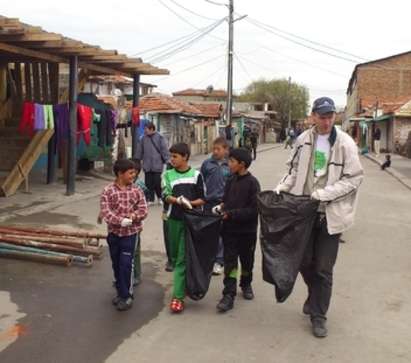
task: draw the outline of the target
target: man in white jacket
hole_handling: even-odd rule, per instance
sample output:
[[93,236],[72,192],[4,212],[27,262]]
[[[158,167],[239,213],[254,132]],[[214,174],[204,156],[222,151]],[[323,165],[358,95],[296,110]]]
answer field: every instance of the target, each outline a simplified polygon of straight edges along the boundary
[[327,337],[326,316],[330,303],[333,278],[333,268],[336,261],[341,234],[353,225],[358,195],[358,189],[363,179],[363,171],[359,158],[357,146],[350,136],[334,126],[336,109],[333,100],[323,96],[314,102],[312,110],[312,117],[314,121],[314,126],[300,135],[295,142],[290,158],[287,163],[288,172],[274,190],[278,193],[287,192],[296,195],[308,195],[320,201],[316,223],[313,228],[311,238],[305,253],[300,271],[308,288],[308,297],[304,305],[303,312],[311,317],[313,336],[320,337]]

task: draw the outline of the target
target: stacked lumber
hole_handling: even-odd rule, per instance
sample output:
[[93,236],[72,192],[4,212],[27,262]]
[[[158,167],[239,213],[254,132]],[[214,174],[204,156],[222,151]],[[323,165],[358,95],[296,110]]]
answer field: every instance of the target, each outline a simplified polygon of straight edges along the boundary
[[89,267],[93,265],[94,259],[101,259],[103,255],[103,249],[100,240],[106,237],[102,234],[92,233],[84,231],[65,231],[52,229],[34,228],[10,226],[0,226],[0,257],[26,260],[58,265],[69,266],[75,264]]

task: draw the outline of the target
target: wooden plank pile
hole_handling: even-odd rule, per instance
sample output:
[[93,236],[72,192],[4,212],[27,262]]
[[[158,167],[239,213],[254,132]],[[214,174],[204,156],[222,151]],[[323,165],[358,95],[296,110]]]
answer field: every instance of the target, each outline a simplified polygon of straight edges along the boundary
[[26,227],[0,226],[0,257],[7,258],[20,259],[58,265],[69,266],[74,264],[89,267],[93,265],[94,259],[101,259],[103,255],[103,249],[99,239],[105,238],[105,235],[80,231],[75,232],[50,229],[30,228]]

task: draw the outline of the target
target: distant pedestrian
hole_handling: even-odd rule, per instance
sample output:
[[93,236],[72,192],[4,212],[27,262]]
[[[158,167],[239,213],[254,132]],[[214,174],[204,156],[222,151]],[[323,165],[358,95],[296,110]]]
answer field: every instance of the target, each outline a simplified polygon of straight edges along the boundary
[[147,216],[147,206],[143,191],[138,187],[134,185],[136,175],[135,164],[130,160],[119,160],[115,162],[113,169],[116,178],[114,182],[105,187],[101,196],[101,214],[108,227],[108,234],[107,238],[115,281],[115,286],[117,293],[112,302],[120,312],[128,309],[132,307],[133,299],[133,291],[134,259],[138,236],[142,229],[142,222]]
[[167,143],[164,137],[160,133],[156,132],[156,128],[154,124],[150,122],[145,125],[145,134],[140,141],[138,145],[136,156],[137,159],[141,160],[145,176],[145,183],[149,191],[149,195],[148,200],[149,204],[153,204],[155,200],[155,196],[157,196],[159,204],[161,203],[161,175],[165,165],[169,159],[169,155]]
[[312,331],[315,337],[323,337],[327,336],[326,315],[330,304],[333,279],[333,268],[336,261],[341,234],[353,225],[357,202],[358,191],[363,179],[363,170],[359,159],[357,146],[350,136],[334,126],[336,114],[335,104],[332,99],[324,97],[316,100],[313,105],[312,116],[315,126],[301,134],[297,140],[287,165],[288,171],[275,190],[278,194],[282,192],[289,192],[295,195],[309,195],[320,202],[316,221],[313,228],[310,240],[304,255],[300,271],[308,288],[308,297],[304,305],[303,312],[311,317]]
[[379,157],[380,153],[381,131],[379,127],[376,127],[376,128],[373,135],[374,143],[374,150],[376,154],[377,157]]
[[[230,170],[233,175],[227,182],[223,198],[223,203],[214,208],[214,213],[223,215],[223,226],[222,231],[224,247],[224,283],[223,296],[217,306],[218,312],[226,312],[230,310],[234,307],[234,302],[237,292],[237,278],[240,273],[240,286],[242,290],[243,296],[246,300],[250,300],[254,299],[254,293],[252,287],[253,272],[257,234],[258,217],[257,206],[257,195],[260,190],[260,186],[257,180],[248,170],[252,162],[250,153],[246,149],[240,148],[231,150],[229,157],[229,164]],[[241,269],[237,268],[240,261]]]
[[235,131],[231,123],[225,127],[225,137],[229,146],[229,148],[233,148],[234,147],[235,137]]
[[200,207],[205,204],[204,199],[205,197],[203,179],[200,172],[194,169],[189,166],[190,150],[189,146],[183,142],[173,145],[170,149],[171,156],[170,161],[174,168],[166,171],[163,175],[163,181],[162,179],[164,201],[169,204],[167,227],[168,227],[168,238],[170,243],[173,267],[173,286],[172,299],[170,305],[170,310],[174,313],[179,313],[184,310],[186,267],[184,209],[190,209]]
[[[211,157],[203,162],[201,169],[201,173],[204,179],[206,192],[205,201],[206,199],[205,211],[211,213],[214,207],[222,203],[226,183],[231,174],[228,164],[228,153],[229,147],[227,142],[224,138],[220,137],[213,141],[213,152]],[[224,264],[224,251],[222,239],[220,239],[218,251],[213,271],[213,275],[222,275]]]
[[257,156],[257,151],[259,135],[257,131],[255,130],[251,132],[250,136],[251,146],[253,154],[253,160],[256,160]]
[[293,128],[290,128],[287,133],[287,137],[285,143],[285,149],[288,149],[288,147],[292,148],[296,137],[295,136],[295,132]]

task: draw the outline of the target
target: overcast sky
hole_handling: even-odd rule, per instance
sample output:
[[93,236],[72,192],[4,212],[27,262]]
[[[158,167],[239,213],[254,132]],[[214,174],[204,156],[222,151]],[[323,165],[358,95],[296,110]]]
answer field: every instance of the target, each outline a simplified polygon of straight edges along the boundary
[[[337,52],[297,38],[292,38],[298,42],[357,61],[362,61],[358,57],[371,60],[410,50],[410,32],[408,28],[411,3],[398,0],[384,1],[384,7],[371,0],[347,0],[338,2],[321,0],[302,1],[298,0],[277,1],[265,0],[235,0],[235,11],[239,14],[247,14],[250,20],[245,19],[235,23],[235,39],[234,88],[239,94],[251,80],[262,78],[289,78],[309,87],[311,99],[325,95],[333,97],[338,105],[345,106],[345,91],[355,63],[310,50],[257,27],[250,22],[259,21],[314,42],[326,45],[354,55]],[[211,5],[204,0],[168,0],[124,1],[102,0],[97,1],[73,0],[66,2],[53,0],[21,1],[0,0],[1,15],[20,18],[24,22],[108,49],[116,49],[129,55],[138,55],[143,51],[194,33],[200,28],[208,27],[227,15],[227,7]],[[164,52],[165,47],[141,55],[144,61],[154,60],[152,64],[170,69],[171,76],[142,77],[142,81],[157,83],[159,91],[167,93],[187,88],[204,88],[211,84],[216,88],[226,88],[226,56],[227,22],[223,22],[209,35],[203,37],[186,50],[155,61],[156,52]],[[177,3],[210,19],[194,15],[177,6]],[[173,9],[183,20],[171,12],[165,5]]]

